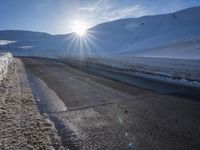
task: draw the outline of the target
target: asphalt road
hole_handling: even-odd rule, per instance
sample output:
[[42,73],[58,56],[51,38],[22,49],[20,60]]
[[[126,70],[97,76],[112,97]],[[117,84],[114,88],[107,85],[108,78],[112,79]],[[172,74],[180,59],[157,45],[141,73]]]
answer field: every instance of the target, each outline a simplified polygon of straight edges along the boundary
[[[196,94],[193,98],[192,90],[174,86],[167,94],[121,83],[116,81],[93,75],[86,73],[70,67],[66,64],[58,61],[38,58],[22,58],[27,70],[28,78],[33,91],[34,96],[38,104],[40,112],[47,115],[54,123],[62,140],[64,146],[70,149],[98,150],[126,150],[130,149],[137,150],[186,150],[200,150],[200,103],[198,95],[199,89],[194,90]],[[160,88],[165,87],[165,83],[159,83]],[[185,96],[188,92],[190,96]],[[153,80],[151,83],[148,84],[153,84]]]

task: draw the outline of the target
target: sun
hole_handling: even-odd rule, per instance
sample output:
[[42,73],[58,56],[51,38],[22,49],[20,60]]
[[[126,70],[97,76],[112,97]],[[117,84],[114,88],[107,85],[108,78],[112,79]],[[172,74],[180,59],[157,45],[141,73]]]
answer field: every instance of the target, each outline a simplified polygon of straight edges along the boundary
[[76,20],[75,22],[74,20],[73,27],[73,32],[74,32],[80,37],[82,37],[86,35],[87,31],[87,30],[89,27],[89,23],[85,21],[80,20]]

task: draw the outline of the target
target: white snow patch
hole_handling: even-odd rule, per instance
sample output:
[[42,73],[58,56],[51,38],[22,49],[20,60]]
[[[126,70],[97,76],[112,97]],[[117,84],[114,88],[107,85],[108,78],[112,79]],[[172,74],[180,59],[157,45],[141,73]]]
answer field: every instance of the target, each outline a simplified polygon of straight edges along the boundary
[[11,43],[15,43],[16,41],[3,40],[0,40],[0,45],[6,45]]
[[8,67],[13,61],[13,57],[11,53],[0,53],[0,83],[6,75],[8,68]]

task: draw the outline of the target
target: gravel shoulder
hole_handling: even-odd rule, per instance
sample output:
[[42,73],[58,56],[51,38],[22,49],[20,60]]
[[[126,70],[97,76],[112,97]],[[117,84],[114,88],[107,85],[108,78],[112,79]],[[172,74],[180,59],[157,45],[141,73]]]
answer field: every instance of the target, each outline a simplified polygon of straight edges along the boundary
[[1,150],[7,149],[12,150],[43,149],[58,149],[60,150],[64,148],[61,145],[60,139],[57,135],[57,132],[52,123],[47,117],[40,115],[35,101],[32,95],[26,75],[23,63],[19,59],[15,59],[13,63],[9,67],[7,74],[0,85],[0,145]]

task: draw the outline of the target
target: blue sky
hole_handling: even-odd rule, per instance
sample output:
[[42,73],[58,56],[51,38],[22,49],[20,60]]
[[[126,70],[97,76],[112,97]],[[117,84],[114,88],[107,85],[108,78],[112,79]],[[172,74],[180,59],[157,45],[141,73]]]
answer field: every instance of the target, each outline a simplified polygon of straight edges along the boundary
[[0,30],[13,29],[40,31],[48,32],[54,34],[67,33],[72,32],[73,28],[73,22],[78,20],[86,21],[88,24],[88,26],[93,26],[100,23],[118,19],[123,18],[137,17],[145,15],[150,15],[167,13],[179,10],[190,7],[196,6],[200,6],[200,0],[172,0],[174,1],[166,0],[0,0]]

